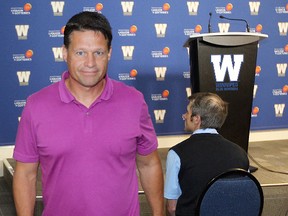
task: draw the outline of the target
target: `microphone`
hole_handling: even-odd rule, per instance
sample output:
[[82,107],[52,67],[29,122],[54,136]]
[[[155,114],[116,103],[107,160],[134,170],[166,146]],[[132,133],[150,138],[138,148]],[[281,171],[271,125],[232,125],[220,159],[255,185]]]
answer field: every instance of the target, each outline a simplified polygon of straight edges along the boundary
[[219,17],[222,19],[232,20],[237,21],[244,21],[246,24],[246,28],[247,32],[250,32],[250,28],[248,22],[244,19],[240,19],[228,18],[221,15]]
[[208,28],[208,32],[211,33],[211,22],[212,12],[209,12],[209,17]]

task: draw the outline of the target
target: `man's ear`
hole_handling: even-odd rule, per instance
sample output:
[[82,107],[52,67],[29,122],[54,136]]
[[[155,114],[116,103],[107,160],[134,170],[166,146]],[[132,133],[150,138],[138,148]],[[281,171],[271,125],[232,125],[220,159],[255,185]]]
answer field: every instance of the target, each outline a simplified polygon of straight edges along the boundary
[[201,121],[201,117],[198,115],[194,115],[192,116],[191,117],[191,121],[194,121],[196,123],[200,123]]
[[108,53],[108,62],[111,58],[112,52],[112,46],[111,46]]

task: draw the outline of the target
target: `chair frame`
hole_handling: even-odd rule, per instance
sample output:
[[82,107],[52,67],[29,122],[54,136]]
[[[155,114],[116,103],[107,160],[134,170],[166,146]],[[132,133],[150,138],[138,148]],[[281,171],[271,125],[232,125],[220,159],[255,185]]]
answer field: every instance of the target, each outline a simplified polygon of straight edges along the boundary
[[198,200],[198,202],[196,208],[196,215],[199,216],[200,216],[200,213],[201,205],[206,193],[215,182],[220,179],[229,178],[229,177],[233,178],[233,176],[238,177],[243,177],[247,176],[248,177],[254,182],[258,189],[260,197],[259,216],[261,216],[263,208],[264,198],[263,191],[261,186],[258,180],[249,172],[243,169],[239,168],[233,168],[235,169],[230,169],[222,173],[215,177],[209,182],[204,190],[201,194]]

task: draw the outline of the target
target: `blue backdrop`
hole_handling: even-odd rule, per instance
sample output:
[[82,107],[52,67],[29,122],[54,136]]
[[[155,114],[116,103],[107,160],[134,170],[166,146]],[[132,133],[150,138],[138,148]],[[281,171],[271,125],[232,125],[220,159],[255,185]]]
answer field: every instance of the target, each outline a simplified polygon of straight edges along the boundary
[[111,23],[114,36],[112,58],[109,64],[109,76],[133,86],[143,92],[156,130],[158,135],[169,135],[184,134],[181,115],[186,111],[187,99],[191,91],[190,86],[189,59],[188,50],[182,46],[190,36],[208,32],[209,13],[212,12],[211,23],[212,32],[244,32],[246,26],[244,22],[230,21],[218,18],[220,15],[230,18],[242,18],[248,20],[250,27],[250,32],[267,34],[269,37],[259,43],[257,66],[255,70],[255,82],[253,107],[251,111],[251,130],[288,128],[287,100],[288,84],[287,78],[288,44],[287,36],[288,22],[288,2],[283,0],[265,1],[208,0],[196,1],[171,0],[167,1],[150,0],[120,1],[112,1],[104,0],[100,2],[88,0],[78,1],[74,0],[60,1],[37,0],[25,1],[4,1],[0,9],[1,22],[0,27],[1,66],[0,79],[0,145],[7,145],[14,144],[18,123],[27,98],[30,94],[52,83],[60,80],[62,72],[67,68],[62,58],[61,47],[63,43],[63,30],[68,19],[73,15],[81,11],[97,11],[107,16]]

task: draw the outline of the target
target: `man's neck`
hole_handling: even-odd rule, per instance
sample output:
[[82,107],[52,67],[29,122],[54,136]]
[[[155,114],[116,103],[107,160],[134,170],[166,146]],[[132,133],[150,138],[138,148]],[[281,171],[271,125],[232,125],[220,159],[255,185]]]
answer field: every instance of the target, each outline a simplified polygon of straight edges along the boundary
[[73,80],[72,80],[68,78],[65,81],[66,86],[71,93],[75,98],[75,99],[86,107],[89,108],[97,99],[102,93],[105,87],[106,81],[105,79],[101,80],[96,86],[90,87],[84,87],[86,86],[72,84]]

